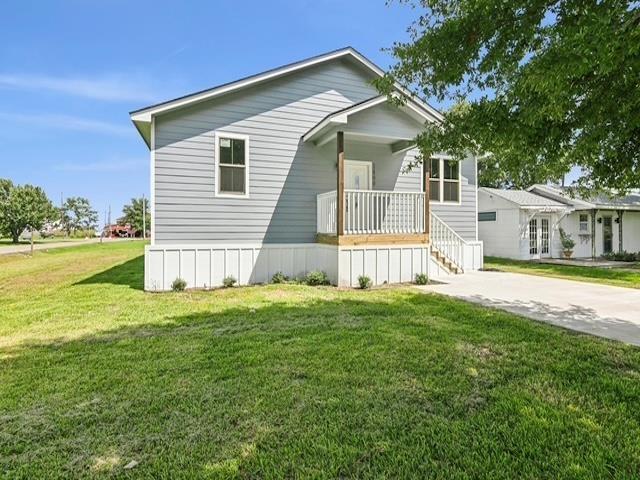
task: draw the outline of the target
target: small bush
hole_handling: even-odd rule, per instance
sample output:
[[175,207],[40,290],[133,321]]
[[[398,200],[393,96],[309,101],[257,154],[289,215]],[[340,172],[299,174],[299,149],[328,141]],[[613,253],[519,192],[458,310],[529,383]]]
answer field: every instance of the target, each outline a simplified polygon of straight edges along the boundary
[[311,271],[306,275],[305,279],[305,283],[310,286],[330,285],[329,279],[327,275],[324,271]]
[[271,281],[275,284],[280,284],[285,283],[289,281],[289,277],[282,272],[278,270],[272,277]]
[[604,259],[615,261],[632,262],[640,260],[640,252],[636,253],[624,251],[622,252],[613,252],[602,255]]
[[371,288],[372,284],[371,278],[365,275],[362,275],[358,277],[358,282],[361,289],[367,289]]
[[172,282],[171,287],[172,291],[176,292],[180,292],[185,290],[187,283],[184,279],[178,277]]
[[223,279],[223,285],[225,288],[229,288],[234,286],[237,282],[237,280],[232,276],[228,276]]
[[428,275],[425,273],[417,273],[415,277],[415,283],[418,285],[426,285],[428,282]]

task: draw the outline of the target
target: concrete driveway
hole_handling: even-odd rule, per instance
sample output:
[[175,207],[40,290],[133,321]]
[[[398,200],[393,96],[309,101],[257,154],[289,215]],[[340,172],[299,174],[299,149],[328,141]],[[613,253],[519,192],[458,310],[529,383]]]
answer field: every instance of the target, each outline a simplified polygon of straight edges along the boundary
[[461,275],[455,275],[437,280],[443,283],[417,288],[456,297],[468,301],[504,310],[573,330],[622,341],[631,344],[640,345],[640,290],[587,283],[522,274],[499,272],[472,272]]

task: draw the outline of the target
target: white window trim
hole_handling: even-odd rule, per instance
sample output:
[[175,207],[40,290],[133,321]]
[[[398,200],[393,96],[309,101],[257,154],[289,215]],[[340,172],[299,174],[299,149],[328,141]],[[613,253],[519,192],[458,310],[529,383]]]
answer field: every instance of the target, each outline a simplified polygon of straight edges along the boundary
[[[250,141],[248,135],[234,133],[223,131],[215,131],[214,154],[214,191],[215,197],[222,198],[231,198],[242,199],[249,198],[250,190]],[[219,191],[220,182],[219,181],[220,174],[219,153],[219,148],[220,138],[226,138],[244,140],[245,144],[245,194],[240,194],[228,193]]]
[[[590,227],[589,214],[582,213],[578,213],[578,232],[581,233],[590,233]],[[582,223],[583,223],[580,218],[581,216],[585,216],[587,217],[586,224],[586,228],[584,229],[581,228]]]
[[[461,205],[462,201],[462,161],[458,161],[459,166],[458,171],[458,201],[444,201],[444,185],[445,181],[443,173],[444,171],[444,160],[453,160],[452,156],[444,155],[432,155],[431,158],[439,161],[439,172],[442,172],[441,176],[438,180],[440,185],[439,192],[439,200],[434,200],[430,199],[430,203],[434,204],[453,205]],[[421,183],[423,192],[425,191],[424,180],[424,175],[425,161],[422,162]]]

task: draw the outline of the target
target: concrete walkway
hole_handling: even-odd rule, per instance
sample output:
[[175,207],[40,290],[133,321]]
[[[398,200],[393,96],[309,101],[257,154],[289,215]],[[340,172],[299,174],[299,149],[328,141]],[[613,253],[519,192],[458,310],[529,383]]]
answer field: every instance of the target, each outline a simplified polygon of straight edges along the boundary
[[640,290],[594,284],[522,274],[499,272],[471,272],[437,280],[444,283],[417,288],[456,297],[461,299],[504,310],[573,330],[613,339],[640,346]]
[[[89,238],[91,239],[54,242],[39,243],[34,244],[34,250],[44,250],[69,247],[100,242],[100,238]],[[29,244],[20,244],[16,245],[0,246],[0,255],[23,253],[28,253],[32,250]],[[133,239],[105,239],[104,242],[125,241],[129,240],[133,242]]]

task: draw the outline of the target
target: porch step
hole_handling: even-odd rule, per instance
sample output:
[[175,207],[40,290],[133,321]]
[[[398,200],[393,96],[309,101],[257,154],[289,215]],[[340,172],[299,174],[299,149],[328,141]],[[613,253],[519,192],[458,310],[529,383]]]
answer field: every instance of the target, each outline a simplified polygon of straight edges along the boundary
[[457,265],[447,257],[439,250],[435,247],[432,246],[431,254],[434,259],[443,267],[448,271],[453,274],[462,274],[464,270]]

